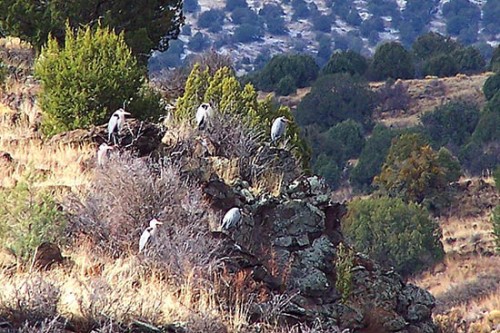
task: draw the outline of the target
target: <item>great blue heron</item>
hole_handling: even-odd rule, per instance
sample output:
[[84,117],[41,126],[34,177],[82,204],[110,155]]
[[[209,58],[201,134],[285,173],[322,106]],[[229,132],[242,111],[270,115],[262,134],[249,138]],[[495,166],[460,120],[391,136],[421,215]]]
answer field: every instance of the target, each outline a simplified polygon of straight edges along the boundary
[[283,136],[286,130],[287,123],[291,123],[289,122],[291,121],[284,117],[277,117],[273,122],[271,129],[271,143],[273,143]]
[[210,119],[213,115],[213,110],[209,103],[202,103],[198,108],[196,114],[196,119],[197,125],[199,130],[203,130],[208,124],[210,120]]
[[131,115],[131,114],[127,112],[122,108],[120,108],[114,112],[109,120],[108,125],[108,142],[112,141],[111,140],[112,136],[115,142],[114,142],[116,145],[116,139],[115,135],[119,133],[123,127],[125,123],[125,115]]
[[103,166],[106,162],[108,157],[107,155],[108,151],[113,149],[115,147],[107,145],[109,144],[103,143],[102,143],[99,147],[97,154],[97,162],[98,166]]
[[223,218],[222,225],[222,229],[227,230],[229,230],[237,225],[238,225],[242,218],[242,211],[239,207],[234,207],[227,211]]
[[145,229],[140,238],[139,245],[139,253],[141,253],[145,247],[149,239],[150,239],[155,236],[155,235],[157,231],[157,225],[160,225],[164,223],[158,221],[157,219],[153,218],[150,222],[150,223],[149,227]]

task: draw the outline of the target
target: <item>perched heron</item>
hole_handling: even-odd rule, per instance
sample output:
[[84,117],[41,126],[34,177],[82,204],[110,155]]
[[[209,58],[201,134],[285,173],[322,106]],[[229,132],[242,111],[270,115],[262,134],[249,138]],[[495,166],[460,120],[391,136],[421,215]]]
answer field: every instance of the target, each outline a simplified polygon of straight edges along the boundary
[[196,114],[196,120],[198,128],[198,129],[202,130],[206,128],[207,124],[210,120],[210,119],[213,115],[213,110],[209,103],[202,103],[198,108]]
[[158,220],[154,218],[150,221],[150,225],[149,227],[145,229],[140,238],[139,245],[139,253],[141,253],[145,247],[147,243],[150,238],[154,237],[157,231],[157,225],[161,225],[163,223],[158,221]]
[[234,207],[227,211],[223,218],[222,225],[222,229],[227,230],[229,230],[239,224],[242,218],[242,211],[239,207]]
[[287,123],[291,123],[289,122],[291,121],[284,117],[277,117],[273,122],[271,129],[271,143],[273,143],[283,136],[286,130]]
[[115,148],[105,143],[102,143],[99,147],[97,154],[97,162],[98,166],[103,166],[106,162],[108,158],[108,151],[109,151]]
[[112,135],[116,145],[116,139],[115,135],[119,133],[124,125],[125,123],[125,115],[131,115],[131,114],[127,112],[122,108],[120,108],[113,113],[108,123],[108,143],[109,141],[110,143]]

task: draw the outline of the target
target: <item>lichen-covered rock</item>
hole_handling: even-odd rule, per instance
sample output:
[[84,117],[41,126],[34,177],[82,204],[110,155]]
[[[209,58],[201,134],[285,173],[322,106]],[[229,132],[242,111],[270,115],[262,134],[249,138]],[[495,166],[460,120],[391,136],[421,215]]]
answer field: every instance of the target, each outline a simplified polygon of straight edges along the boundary
[[[251,213],[231,235],[231,239],[254,256],[254,272],[261,272],[259,281],[267,280],[272,282],[272,291],[291,295],[287,308],[296,307],[296,320],[312,322],[318,317],[323,322],[354,331],[363,329],[382,332],[438,332],[431,318],[434,299],[428,292],[409,284],[405,284],[397,273],[391,270],[384,270],[375,262],[362,254],[353,254],[350,272],[350,289],[347,303],[342,303],[342,291],[336,289],[337,275],[336,259],[338,255],[337,247],[340,242],[345,243],[340,230],[340,220],[347,210],[342,204],[333,203],[323,197],[329,197],[328,190],[319,177],[301,177],[287,186],[285,191],[278,196],[273,196],[267,193],[258,196],[245,193],[241,182],[235,182],[235,186],[223,186],[221,181],[211,181],[207,186],[205,191],[214,206],[225,206],[240,203]],[[266,311],[270,306],[264,302],[255,313],[255,318],[264,315],[261,311]]]

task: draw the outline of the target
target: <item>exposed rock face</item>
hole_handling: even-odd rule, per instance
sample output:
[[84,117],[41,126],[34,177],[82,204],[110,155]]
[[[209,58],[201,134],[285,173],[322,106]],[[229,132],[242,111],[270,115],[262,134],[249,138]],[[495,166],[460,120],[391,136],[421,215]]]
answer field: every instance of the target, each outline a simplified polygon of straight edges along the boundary
[[[338,246],[344,240],[340,230],[340,220],[346,210],[343,205],[330,202],[327,187],[319,177],[302,177],[292,183],[277,197],[266,195],[255,197],[245,191],[244,182],[232,187],[225,185],[219,180],[212,180],[205,186],[205,192],[217,208],[227,209],[235,205],[242,206],[250,214],[244,217],[242,223],[227,239],[234,239],[234,245],[229,241],[227,246],[233,248],[220,256],[233,258],[226,262],[231,271],[252,268],[254,280],[267,284],[271,291],[291,295],[291,301],[285,306],[284,313],[298,321],[312,322],[316,318],[321,318],[322,322],[360,332],[436,332],[438,328],[432,323],[431,312],[434,306],[434,298],[429,293],[410,284],[405,284],[397,273],[385,270],[363,254],[354,254],[351,271],[351,289],[346,302],[341,302],[342,294],[336,287],[337,273]],[[253,310],[252,317],[256,319],[264,315],[268,306],[264,304]]]
[[37,247],[33,261],[32,265],[32,269],[36,269],[45,270],[50,269],[51,266],[56,263],[63,263],[63,258],[60,249],[57,245],[49,242],[45,242]]
[[[159,146],[165,130],[159,125],[134,119],[127,119],[124,127],[118,136],[119,140],[118,145],[122,148],[135,151],[140,156],[147,156],[156,150]],[[49,144],[71,144],[77,146],[83,143],[97,143],[97,146],[104,142],[107,142],[108,135],[107,130],[107,125],[102,125],[87,129],[79,129],[58,134],[51,138]]]

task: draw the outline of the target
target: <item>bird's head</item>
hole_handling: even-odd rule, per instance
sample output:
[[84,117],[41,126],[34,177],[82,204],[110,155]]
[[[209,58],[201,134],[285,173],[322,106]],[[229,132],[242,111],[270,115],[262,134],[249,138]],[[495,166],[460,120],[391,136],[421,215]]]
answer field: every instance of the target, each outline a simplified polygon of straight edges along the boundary
[[159,221],[155,218],[153,218],[150,222],[150,227],[156,227],[158,225],[162,225],[163,223]]
[[206,109],[210,108],[210,105],[207,103],[203,103],[200,105],[203,109],[208,110]]
[[114,114],[119,115],[131,115],[131,113],[127,112],[122,108],[119,109],[114,112]]
[[284,117],[280,117],[281,121],[285,122],[286,123],[291,123],[292,121],[283,116]]

